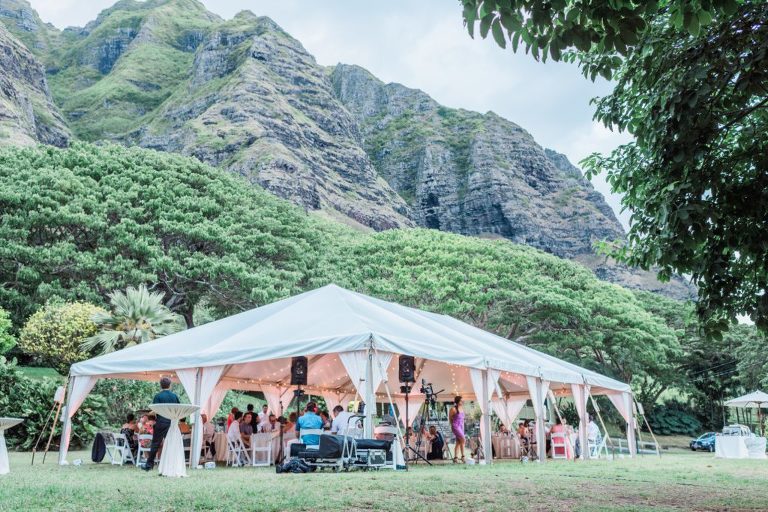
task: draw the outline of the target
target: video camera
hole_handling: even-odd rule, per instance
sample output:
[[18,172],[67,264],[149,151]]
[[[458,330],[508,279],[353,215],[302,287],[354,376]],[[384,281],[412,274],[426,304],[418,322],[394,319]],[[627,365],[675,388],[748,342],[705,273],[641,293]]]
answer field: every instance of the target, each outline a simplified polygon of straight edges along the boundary
[[422,384],[420,388],[420,392],[425,395],[425,400],[433,406],[436,402],[436,397],[437,393],[434,392],[433,388],[432,383],[427,383],[425,379],[422,378]]

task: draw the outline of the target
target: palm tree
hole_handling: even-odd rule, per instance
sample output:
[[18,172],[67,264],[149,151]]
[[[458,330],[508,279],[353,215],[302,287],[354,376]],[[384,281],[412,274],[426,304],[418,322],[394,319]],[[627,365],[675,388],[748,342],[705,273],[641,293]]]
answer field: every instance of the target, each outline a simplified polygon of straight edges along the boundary
[[100,348],[102,354],[149,341],[159,337],[183,330],[185,325],[181,316],[170,311],[162,302],[163,294],[158,292],[150,292],[144,284],[138,288],[128,287],[125,292],[116,291],[109,294],[111,308],[111,312],[98,312],[93,317],[93,321],[100,327],[100,332],[84,340],[81,345],[83,350],[89,352],[94,349]]

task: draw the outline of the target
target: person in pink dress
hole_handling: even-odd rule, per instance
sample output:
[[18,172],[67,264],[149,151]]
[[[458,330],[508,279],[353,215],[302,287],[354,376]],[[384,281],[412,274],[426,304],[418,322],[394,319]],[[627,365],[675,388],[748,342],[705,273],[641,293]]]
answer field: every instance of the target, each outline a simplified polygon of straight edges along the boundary
[[564,437],[565,447],[552,445],[552,456],[565,454],[568,459],[572,459],[573,457],[572,449],[569,435],[570,433],[566,425],[562,422],[559,416],[556,420],[556,424],[551,428],[550,433],[553,434],[562,434]]
[[458,455],[461,453],[460,459],[462,463],[465,462],[465,456],[464,449],[465,443],[464,422],[465,414],[463,408],[463,400],[461,396],[456,396],[454,399],[454,407],[452,407],[449,413],[449,421],[456,441],[453,462],[456,463],[459,459]]

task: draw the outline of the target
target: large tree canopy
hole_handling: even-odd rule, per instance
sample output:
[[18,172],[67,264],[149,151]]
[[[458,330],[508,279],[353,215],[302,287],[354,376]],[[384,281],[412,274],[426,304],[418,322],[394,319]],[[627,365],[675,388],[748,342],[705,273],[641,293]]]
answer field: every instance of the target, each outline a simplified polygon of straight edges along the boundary
[[204,298],[208,306],[227,314],[300,291],[321,243],[313,222],[304,212],[220,170],[177,155],[111,145],[100,147],[77,142],[69,150],[44,147],[0,150],[0,288],[0,301],[13,315],[17,325],[53,296],[104,303],[110,292],[143,283],[164,294],[166,306],[183,315],[191,326],[194,306]]
[[464,17],[470,29],[479,20],[483,37],[490,31],[502,47],[509,35],[515,48],[521,37],[537,59],[541,50],[557,60],[564,48],[593,80],[597,73],[617,79],[614,93],[597,101],[596,118],[612,129],[626,130],[636,138],[607,156],[594,155],[584,162],[589,176],[604,171],[614,191],[623,195],[623,204],[632,214],[628,239],[604,248],[622,261],[644,268],[658,268],[663,279],[674,273],[690,275],[699,289],[699,312],[708,331],[718,336],[740,314],[748,314],[761,329],[768,329],[768,247],[764,241],[768,220],[768,82],[768,2],[755,0],[615,1],[464,0]]
[[336,245],[340,257],[327,264],[326,279],[365,293],[459,318],[486,330],[635,384],[642,382],[643,378],[668,381],[668,370],[680,351],[674,332],[661,317],[649,313],[633,293],[618,286],[600,281],[587,269],[579,265],[533,249],[504,241],[482,240],[430,230],[394,230],[363,237],[341,237]]

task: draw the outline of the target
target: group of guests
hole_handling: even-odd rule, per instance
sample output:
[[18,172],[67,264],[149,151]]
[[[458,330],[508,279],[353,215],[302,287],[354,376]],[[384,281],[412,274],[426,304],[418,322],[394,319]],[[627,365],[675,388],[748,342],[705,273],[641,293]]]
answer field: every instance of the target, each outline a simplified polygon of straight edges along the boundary
[[274,413],[270,413],[266,403],[259,412],[254,412],[254,404],[248,404],[245,412],[241,411],[236,407],[232,408],[228,416],[227,421],[226,430],[228,439],[233,442],[240,439],[246,448],[250,448],[251,444],[251,436],[256,433],[264,433],[279,432],[286,420],[282,417],[278,418]]
[[226,431],[228,439],[233,442],[239,439],[246,448],[251,448],[251,436],[256,433],[270,433],[282,431],[287,437],[299,437],[307,444],[316,444],[320,441],[315,434],[301,436],[301,430],[325,430],[335,434],[345,434],[348,427],[348,421],[351,416],[342,406],[338,405],[332,411],[333,419],[327,410],[320,410],[316,402],[310,401],[299,416],[296,412],[291,412],[287,417],[277,416],[269,411],[269,407],[265,404],[260,412],[256,413],[252,404],[248,404],[244,413],[235,407],[228,414]]
[[[574,428],[568,424],[566,420],[558,417],[553,425],[545,424],[546,451],[549,452],[555,449],[560,450],[558,454],[565,454],[567,458],[572,458],[575,451],[575,456],[579,458],[581,449],[579,439],[576,440],[572,447],[569,440],[574,432]],[[535,426],[535,422],[526,419],[518,424],[517,435],[525,447],[529,447],[536,443]],[[589,415],[587,426],[587,437],[589,444],[599,444],[602,438],[602,434],[592,415]],[[564,447],[558,446],[553,448],[551,440],[553,435],[560,436],[566,439]],[[511,433],[507,427],[500,423],[498,431],[500,435],[510,435]]]

